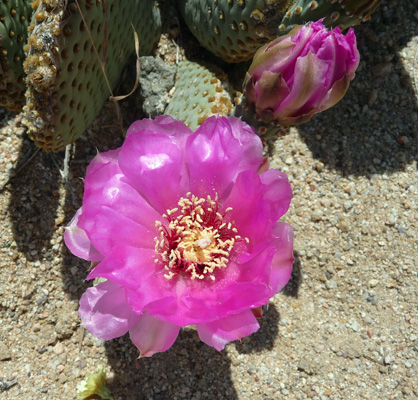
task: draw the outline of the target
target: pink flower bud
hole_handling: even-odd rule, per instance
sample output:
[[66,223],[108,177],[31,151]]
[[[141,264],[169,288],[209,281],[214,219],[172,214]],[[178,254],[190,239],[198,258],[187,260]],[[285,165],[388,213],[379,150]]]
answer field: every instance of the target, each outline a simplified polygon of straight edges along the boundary
[[244,85],[244,91],[247,98],[255,107],[257,114],[266,122],[277,122],[286,126],[296,125],[306,122],[315,114],[331,107],[341,100],[348,88],[350,81],[354,78],[359,62],[359,55],[356,45],[355,32],[351,28],[346,35],[342,34],[339,28],[329,30],[319,21],[302,26],[297,26],[287,35],[279,37],[258,50],[248,71]]

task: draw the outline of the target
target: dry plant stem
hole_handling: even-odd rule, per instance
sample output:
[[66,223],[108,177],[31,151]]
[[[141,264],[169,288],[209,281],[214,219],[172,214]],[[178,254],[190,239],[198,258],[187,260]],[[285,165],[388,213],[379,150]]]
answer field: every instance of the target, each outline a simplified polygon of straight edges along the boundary
[[80,352],[82,348],[82,345],[84,337],[85,329],[81,324],[79,328],[79,330],[78,345]]
[[179,62],[179,54],[180,48],[178,44],[176,43],[174,39],[172,39],[172,42],[175,46],[177,50],[176,53],[176,64],[180,63]]
[[66,182],[67,181],[68,181],[69,163],[71,147],[71,144],[70,144],[66,146],[65,151],[64,165],[63,176]]
[[131,23],[132,28],[133,30],[135,42],[135,48],[137,57],[136,68],[136,80],[133,88],[130,93],[126,95],[116,96],[117,97],[111,96],[110,100],[116,103],[117,102],[126,98],[133,94],[137,88],[139,83],[140,71],[139,47],[139,39],[137,33],[134,28],[133,24]]
[[67,189],[70,194],[72,203],[75,207],[77,206],[76,202],[76,198],[68,180],[69,164],[70,154],[71,144],[70,144],[66,146],[65,153],[63,170],[61,170],[57,162],[53,153],[50,153],[52,159],[54,164],[57,168],[59,171],[62,178]]

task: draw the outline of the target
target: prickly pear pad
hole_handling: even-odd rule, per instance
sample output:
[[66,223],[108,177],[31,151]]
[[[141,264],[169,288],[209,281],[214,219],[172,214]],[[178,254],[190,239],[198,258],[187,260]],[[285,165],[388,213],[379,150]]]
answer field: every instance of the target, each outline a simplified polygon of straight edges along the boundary
[[277,28],[286,10],[293,1],[287,0],[178,0],[178,7],[188,27],[201,44],[217,56],[229,62],[238,62],[245,61],[251,58],[259,47],[276,37],[277,33]]
[[0,1],[0,104],[12,110],[19,110],[25,102],[24,94],[25,88],[24,78],[25,76],[22,64],[25,56],[23,48],[27,38],[27,32],[32,13],[32,8],[29,1],[22,0]]
[[226,116],[231,113],[233,107],[229,94],[222,85],[222,80],[226,80],[226,75],[217,69],[217,73],[207,67],[194,62],[187,61],[179,62],[177,74],[178,78],[175,87],[175,91],[164,113],[172,116],[177,119],[183,121],[190,129],[196,129],[208,118],[213,115]]
[[28,76],[28,85],[29,89],[27,107],[29,135],[38,145],[48,151],[57,151],[78,138],[91,123],[110,95],[102,70],[94,49],[93,43],[104,65],[110,86],[114,89],[120,78],[121,72],[126,65],[135,48],[132,24],[139,37],[141,55],[149,54],[159,37],[161,25],[160,13],[154,2],[146,1],[137,2],[99,1],[79,1],[85,24],[75,1],[70,1],[64,9],[64,1],[40,3],[36,12],[32,34],[29,39],[28,55],[24,65]]

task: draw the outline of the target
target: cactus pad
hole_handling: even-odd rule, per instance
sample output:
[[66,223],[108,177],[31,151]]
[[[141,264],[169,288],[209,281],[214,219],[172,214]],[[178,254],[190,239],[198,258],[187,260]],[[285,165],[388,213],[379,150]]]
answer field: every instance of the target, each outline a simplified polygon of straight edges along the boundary
[[201,44],[217,56],[229,62],[240,62],[250,59],[259,47],[277,37],[277,28],[287,8],[295,0],[179,0],[178,5],[183,18],[191,31]]
[[208,118],[213,115],[227,116],[231,114],[233,107],[230,96],[223,86],[221,81],[226,82],[226,75],[221,72],[213,72],[212,68],[206,67],[197,63],[188,61],[179,62],[177,72],[178,78],[175,85],[175,90],[170,102],[164,113],[184,122],[190,128],[194,130]]
[[23,0],[9,0],[0,2],[0,104],[12,110],[18,110],[24,105],[25,101],[24,95],[25,89],[24,77],[25,76],[22,64],[25,56],[23,48],[28,36],[27,32],[31,17],[33,11],[30,2]]
[[342,30],[346,29],[363,21],[370,19],[370,16],[380,4],[382,0],[320,0],[316,1],[308,0],[297,0],[293,6],[286,13],[279,28],[279,34],[284,34],[289,32],[296,24],[302,25],[310,21],[316,21],[324,17],[323,23],[326,27],[338,27]]
[[83,15],[79,13],[76,1],[48,0],[37,3],[27,47],[28,54],[24,66],[28,77],[27,122],[29,135],[38,146],[48,151],[57,151],[78,138],[96,117],[110,93],[94,48],[104,64],[109,83],[113,91],[119,80],[123,69],[134,52],[135,44],[131,22],[138,35],[141,55],[150,54],[160,35],[161,23],[160,12],[155,1],[123,1],[109,0],[105,2],[98,0],[78,0]]

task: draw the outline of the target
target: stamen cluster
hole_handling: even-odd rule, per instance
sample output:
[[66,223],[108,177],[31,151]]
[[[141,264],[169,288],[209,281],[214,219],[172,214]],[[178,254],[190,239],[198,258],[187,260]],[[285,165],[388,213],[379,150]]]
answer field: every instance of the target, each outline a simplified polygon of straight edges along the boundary
[[155,221],[160,233],[160,238],[155,238],[155,251],[157,255],[155,262],[164,264],[164,268],[168,273],[164,275],[168,280],[181,273],[187,273],[191,279],[203,279],[208,276],[215,281],[214,270],[224,268],[228,265],[230,253],[236,241],[242,238],[237,233],[237,229],[233,226],[233,222],[225,222],[226,216],[233,208],[227,208],[224,213],[220,213],[217,196],[213,200],[209,194],[206,199],[187,193],[186,197],[182,197],[178,203],[178,207],[168,210],[163,216],[168,222],[168,227],[159,221]]

